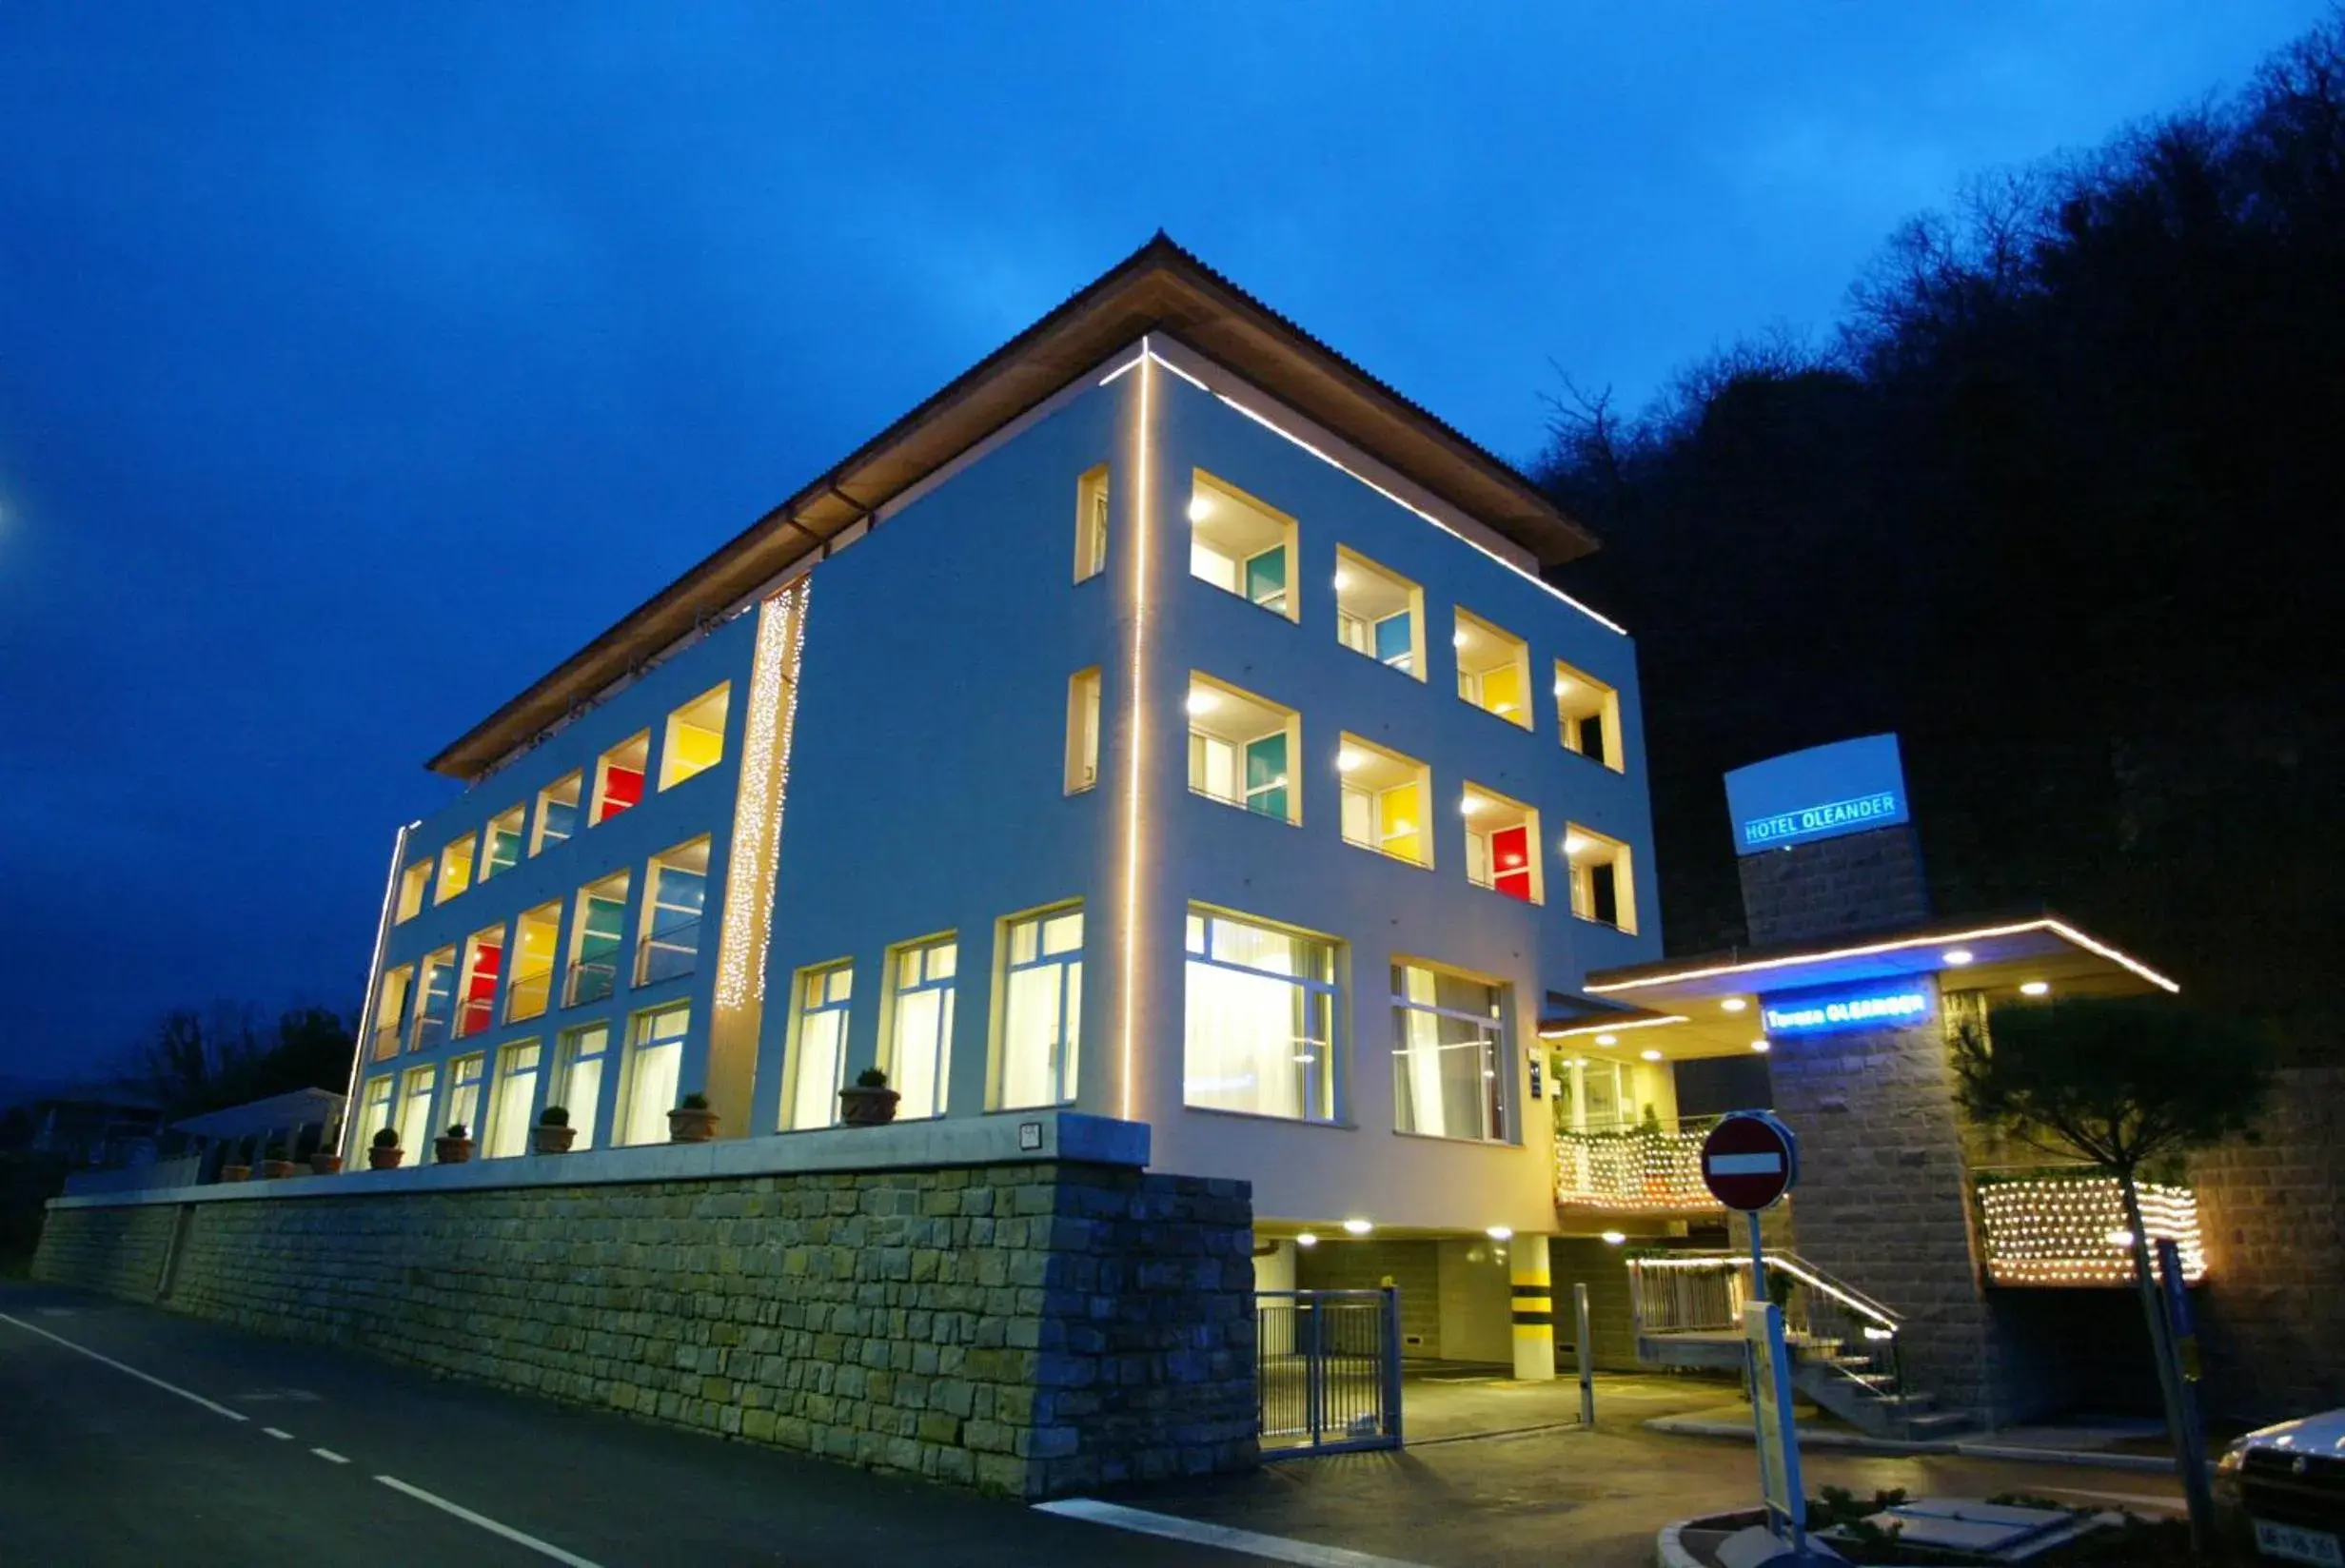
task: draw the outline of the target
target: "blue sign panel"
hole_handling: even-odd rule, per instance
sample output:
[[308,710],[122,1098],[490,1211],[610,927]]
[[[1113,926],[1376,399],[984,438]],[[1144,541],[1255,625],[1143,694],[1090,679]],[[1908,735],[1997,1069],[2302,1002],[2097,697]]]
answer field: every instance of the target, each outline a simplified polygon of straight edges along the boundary
[[1772,994],[1761,998],[1762,1026],[1769,1037],[1787,1037],[1921,1023],[1935,1015],[1935,991],[1925,976]]
[[1910,819],[1897,737],[1890,734],[1856,738],[1783,755],[1729,772],[1724,778],[1739,855],[1905,823]]

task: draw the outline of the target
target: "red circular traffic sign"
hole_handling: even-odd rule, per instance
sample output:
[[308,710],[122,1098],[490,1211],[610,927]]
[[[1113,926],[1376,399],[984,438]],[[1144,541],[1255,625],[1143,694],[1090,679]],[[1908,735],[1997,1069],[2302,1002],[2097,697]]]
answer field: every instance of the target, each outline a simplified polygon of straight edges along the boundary
[[1788,1127],[1769,1114],[1739,1111],[1723,1119],[1705,1138],[1701,1154],[1703,1179],[1710,1193],[1726,1208],[1754,1213],[1777,1203],[1796,1182],[1798,1170],[1796,1141]]

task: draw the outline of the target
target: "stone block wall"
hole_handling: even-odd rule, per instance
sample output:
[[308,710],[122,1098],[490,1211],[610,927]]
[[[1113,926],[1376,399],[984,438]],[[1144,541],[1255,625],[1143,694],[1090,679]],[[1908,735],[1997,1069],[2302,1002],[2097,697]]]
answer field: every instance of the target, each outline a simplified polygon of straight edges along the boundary
[[1250,1197],[1245,1185],[1066,1162],[974,1168],[746,1176],[587,1186],[541,1186],[269,1198],[52,1209],[36,1265],[37,1277],[152,1300],[170,1231],[186,1216],[165,1305],[255,1330],[338,1343],[542,1395],[1009,1496],[1039,1499],[1122,1480],[1240,1469],[1256,1461]]
[[1745,855],[1737,862],[1750,943],[1759,946],[1803,942],[1906,926],[1927,918],[1929,903],[1918,838],[1910,823]]

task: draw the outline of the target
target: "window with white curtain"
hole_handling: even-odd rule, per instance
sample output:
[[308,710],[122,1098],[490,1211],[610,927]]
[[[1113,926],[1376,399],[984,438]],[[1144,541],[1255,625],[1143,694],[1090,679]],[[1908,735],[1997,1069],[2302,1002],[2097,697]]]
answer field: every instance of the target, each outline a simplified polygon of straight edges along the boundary
[[1308,1121],[1331,1121],[1335,1114],[1334,992],[1336,946],[1332,942],[1192,907],[1187,917],[1183,1103],[1194,1107]]
[[894,956],[894,982],[887,1068],[891,1086],[900,1093],[897,1119],[937,1116],[944,1112],[955,1009],[956,941],[949,936],[897,949]]
[[837,1123],[844,1062],[853,977],[852,964],[838,964],[801,971],[798,990],[799,1003],[792,1088],[785,1126],[792,1129],[822,1128]]
[[1003,1013],[997,1065],[996,1109],[1021,1108],[1071,1103],[1077,1093],[1083,971],[1083,911],[1073,907],[1006,921]]
[[442,1130],[460,1125],[476,1140],[481,1129],[478,1118],[484,1066],[484,1055],[474,1054],[457,1058],[449,1064],[450,1081],[447,1102],[442,1113]]
[[1481,1141],[1505,1140],[1505,988],[1420,965],[1393,966],[1395,1127],[1402,1132]]
[[483,1150],[484,1159],[522,1155],[528,1144],[531,1114],[541,1063],[541,1046],[536,1040],[506,1045],[498,1054],[496,1081]]
[[548,1104],[565,1108],[575,1136],[574,1149],[583,1150],[593,1147],[604,1068],[608,1056],[610,1030],[607,1024],[596,1023],[565,1031],[562,1037],[558,1076],[550,1091]]
[[679,1005],[638,1015],[631,1023],[619,1127],[613,1141],[621,1145],[665,1143],[670,1135],[666,1113],[678,1104],[682,1049],[690,1019],[690,1005]]
[[401,1146],[406,1152],[408,1164],[418,1166],[427,1163],[432,1155],[435,1131],[431,1124],[431,1108],[437,1075],[436,1068],[426,1067],[411,1069],[403,1075],[397,1121]]

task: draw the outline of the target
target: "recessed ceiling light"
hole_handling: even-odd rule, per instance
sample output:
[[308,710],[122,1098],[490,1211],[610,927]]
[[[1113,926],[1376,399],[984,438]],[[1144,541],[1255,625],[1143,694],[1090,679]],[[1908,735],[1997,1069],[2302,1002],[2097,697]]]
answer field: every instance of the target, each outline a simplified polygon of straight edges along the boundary
[[1503,1225],[1492,1225],[1486,1230],[1486,1234],[1492,1240],[1502,1242],[1511,1239],[1513,1233],[1510,1227]]
[[1339,591],[1346,589],[1350,584],[1350,579],[1349,574],[1340,570],[1334,575],[1333,585]]
[[1221,699],[1217,694],[1208,689],[1192,688],[1187,696],[1186,709],[1191,715],[1199,715],[1211,712],[1219,705]]
[[1601,1239],[1608,1245],[1617,1245],[1624,1244],[1626,1238],[1625,1233],[1617,1230],[1607,1230],[1601,1233]]
[[1340,772],[1350,773],[1362,766],[1365,759],[1360,753],[1347,749],[1339,753],[1338,766]]
[[2051,988],[2047,982],[2040,980],[2032,980],[2022,984],[2020,989],[2022,994],[2033,997],[2048,994]]
[[1580,834],[1567,833],[1563,842],[1563,850],[1567,856],[1576,856],[1590,848],[1590,840]]
[[1461,814],[1471,815],[1481,809],[1481,802],[1476,798],[1470,795],[1461,796],[1460,807]]
[[1554,695],[1560,697],[1569,689],[1571,682],[1560,676],[1554,682]]
[[1750,1042],[1750,1048],[1754,1052],[1766,1053],[1771,1049],[1771,1042],[1764,1037]]
[[1212,501],[1202,493],[1192,494],[1187,509],[1188,518],[1192,522],[1201,521],[1209,515],[1212,507]]
[[1643,1060],[1649,1062],[1658,1062],[1664,1059],[1663,1052],[1656,1049],[1646,1049],[1640,1053]]
[[1737,997],[1730,997],[1724,1000],[1721,1004],[1723,1010],[1731,1013],[1739,1013],[1746,1009],[1748,1004],[1744,999]]
[[1314,1233],[1305,1231],[1298,1234],[1294,1240],[1297,1246],[1306,1248],[1313,1246],[1317,1244],[1318,1239]]
[[1596,1035],[1595,1040],[1599,1046],[1609,1047],[1618,1045],[1618,1037],[1615,1033],[1606,1032]]
[[1350,1234],[1355,1236],[1363,1236],[1371,1232],[1373,1228],[1372,1223],[1365,1218],[1352,1218],[1343,1222],[1343,1228]]
[[1945,951],[1941,955],[1941,961],[1951,967],[1960,967],[1971,964],[1974,960],[1975,955],[1969,949],[1956,948]]
[[1453,632],[1453,647],[1463,648],[1468,640],[1468,633],[1462,629]]

